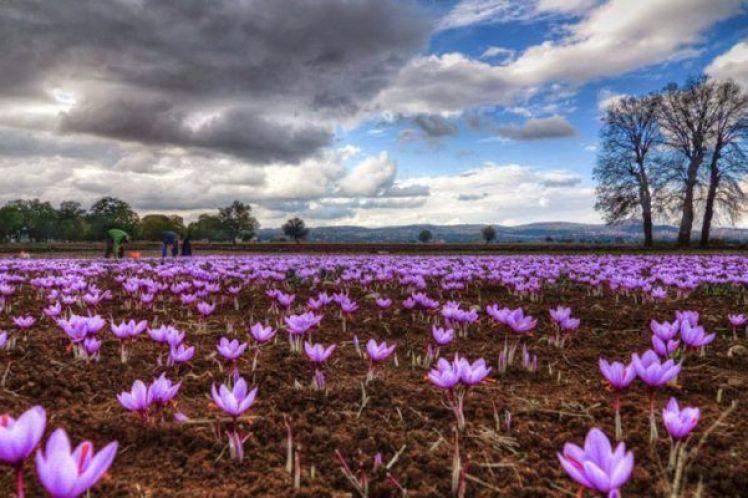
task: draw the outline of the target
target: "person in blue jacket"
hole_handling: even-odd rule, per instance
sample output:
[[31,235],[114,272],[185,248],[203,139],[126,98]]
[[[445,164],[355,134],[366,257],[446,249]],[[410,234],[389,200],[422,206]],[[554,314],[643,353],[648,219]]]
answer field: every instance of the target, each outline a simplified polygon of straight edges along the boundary
[[162,259],[166,258],[168,248],[171,247],[171,256],[173,257],[178,254],[178,236],[174,231],[168,230],[163,232],[162,250],[161,251],[162,255]]

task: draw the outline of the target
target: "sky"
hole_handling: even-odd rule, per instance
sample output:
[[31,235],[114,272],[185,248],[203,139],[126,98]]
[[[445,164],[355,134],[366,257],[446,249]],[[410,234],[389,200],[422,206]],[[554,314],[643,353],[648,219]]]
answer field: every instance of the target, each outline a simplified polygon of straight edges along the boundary
[[748,1],[733,0],[54,0],[5,0],[0,3],[0,201],[37,197],[54,203],[73,199],[87,206],[102,196],[118,196],[142,214],[157,212],[182,215],[188,220],[236,200],[250,203],[262,227],[274,227],[297,215],[311,225],[486,224],[513,225],[545,221],[601,223],[594,209],[594,167],[600,118],[606,106],[622,96],[648,93],[704,73],[718,79],[732,78],[748,89]]

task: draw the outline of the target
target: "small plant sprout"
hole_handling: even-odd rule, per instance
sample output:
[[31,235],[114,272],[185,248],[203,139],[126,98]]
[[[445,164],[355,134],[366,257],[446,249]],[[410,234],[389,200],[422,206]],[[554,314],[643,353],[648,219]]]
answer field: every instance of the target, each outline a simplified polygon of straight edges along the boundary
[[[375,479],[384,481],[391,486],[403,497],[407,496],[407,491],[400,483],[390,471],[406,447],[404,445],[393,457],[388,463],[384,463],[381,453],[376,453],[371,460],[370,468],[367,464],[367,456],[360,450],[357,451],[354,461],[357,467],[357,471],[353,470],[351,465],[338,449],[335,450],[335,455],[340,469],[342,473],[353,487],[360,498],[368,498],[370,495],[370,483]],[[371,469],[367,471],[367,466]]]
[[606,360],[600,357],[599,362],[599,368],[604,378],[608,388],[614,392],[613,406],[615,413],[615,437],[617,442],[623,440],[623,433],[620,412],[620,397],[621,391],[630,385],[636,377],[636,373],[633,367],[619,362],[614,362],[610,363]]
[[40,406],[35,406],[24,412],[17,420],[7,414],[0,415],[0,461],[12,467],[15,473],[16,493],[16,498],[25,498],[25,484],[23,468],[23,464],[40,442],[46,426],[46,411]]
[[84,494],[102,478],[111,465],[116,455],[118,444],[114,442],[110,443],[97,453],[92,443],[88,441],[82,441],[73,451],[66,432],[60,428],[53,432],[47,441],[45,449],[37,452],[35,460],[37,472],[40,482],[52,498],[76,498]]
[[[224,384],[216,387],[215,383],[211,389],[211,394],[214,404],[232,418],[231,428],[226,432],[229,443],[230,454],[232,458],[237,460],[242,461],[244,457],[244,444],[251,434],[242,435],[239,430],[238,419],[247,411],[251,408],[254,403],[257,394],[258,388],[256,387],[249,391],[245,378],[239,377],[231,389]],[[220,434],[220,421],[216,431]]]
[[464,400],[470,388],[484,381],[490,374],[491,368],[486,366],[485,360],[479,359],[471,364],[468,360],[455,355],[454,361],[450,362],[443,358],[438,359],[436,368],[430,371],[427,377],[430,382],[445,391],[448,404],[456,416],[459,432],[463,431],[465,427],[464,406]]
[[562,453],[557,454],[560,464],[570,477],[582,487],[578,496],[582,496],[583,488],[606,494],[608,498],[621,498],[620,489],[628,480],[632,473],[634,465],[634,457],[632,451],[626,451],[625,443],[620,442],[614,451],[606,435],[599,428],[593,428],[587,434],[583,448],[571,443],[565,443]]
[[367,375],[367,382],[374,379],[375,375],[375,364],[380,363],[384,361],[391,356],[395,349],[395,344],[389,345],[386,342],[378,343],[374,339],[369,339],[366,346],[367,353],[369,360],[369,367]]
[[313,384],[316,389],[320,391],[324,391],[326,387],[325,375],[322,369],[325,362],[329,359],[336,347],[335,343],[326,348],[320,344],[313,344],[309,342],[305,342],[304,346],[305,352],[308,358],[314,365]]

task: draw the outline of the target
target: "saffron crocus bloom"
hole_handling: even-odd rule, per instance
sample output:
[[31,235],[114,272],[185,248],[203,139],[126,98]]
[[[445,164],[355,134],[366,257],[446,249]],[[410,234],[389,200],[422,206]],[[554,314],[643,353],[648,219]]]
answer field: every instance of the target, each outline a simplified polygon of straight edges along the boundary
[[336,348],[335,344],[331,345],[326,348],[321,344],[313,344],[309,342],[305,342],[304,345],[305,352],[310,361],[317,363],[322,363],[326,362]]
[[651,319],[650,326],[651,330],[653,334],[659,338],[664,341],[668,341],[674,339],[680,329],[680,324],[677,320],[673,322],[669,322],[665,321],[661,323]]
[[638,377],[650,387],[660,387],[675,378],[679,373],[681,368],[681,364],[676,364],[674,360],[670,359],[662,363],[658,355],[653,350],[649,350],[640,357],[636,352],[632,356],[632,365]]
[[147,413],[152,401],[152,395],[151,391],[142,380],[136,380],[133,384],[130,392],[125,391],[117,395],[117,398],[120,403],[126,410],[138,413],[144,418],[147,418]]
[[702,326],[693,325],[688,321],[683,321],[680,329],[682,342],[688,347],[695,348],[706,346],[714,340],[716,334],[706,334]]
[[603,358],[599,358],[599,367],[602,374],[611,387],[618,390],[628,387],[636,377],[636,372],[631,365],[627,366],[620,362],[614,362],[610,363]]
[[252,336],[258,343],[262,344],[267,342],[275,336],[276,332],[272,327],[268,326],[264,326],[260,323],[254,323],[250,328],[250,332]]
[[525,316],[522,308],[518,308],[512,311],[506,318],[505,323],[516,333],[529,333],[535,328],[537,321],[530,315]]
[[36,323],[36,319],[32,316],[24,316],[20,317],[13,317],[13,321],[15,325],[22,329],[28,329],[32,327]]
[[173,346],[170,348],[169,363],[172,365],[177,363],[181,363],[188,362],[194,356],[195,350],[194,346],[189,347],[182,343],[177,346]]
[[232,361],[237,359],[247,349],[247,343],[241,343],[236,339],[230,340],[223,336],[219,341],[217,348],[218,352],[226,359]]
[[386,309],[390,307],[392,303],[392,300],[388,298],[382,297],[380,297],[376,299],[376,303],[379,308],[382,309]]
[[62,428],[55,430],[48,440],[44,452],[40,449],[35,456],[36,467],[39,480],[52,498],[77,498],[83,494],[89,489],[104,475],[111,465],[115,457],[118,446],[117,442],[112,442],[96,454],[93,444],[88,441],[83,441],[72,452],[69,438]]
[[461,358],[455,361],[459,367],[460,381],[467,386],[472,386],[480,383],[487,378],[491,371],[491,368],[486,366],[485,360],[481,358],[475,361],[471,364],[466,358]]
[[299,335],[306,333],[311,328],[319,324],[322,318],[322,315],[316,315],[310,311],[299,315],[291,315],[283,318],[287,326],[289,333]]
[[652,341],[653,350],[659,355],[663,357],[669,356],[677,350],[681,342],[677,340],[672,340],[664,341],[654,334],[651,339]]
[[610,442],[603,432],[597,428],[593,428],[587,434],[583,449],[572,443],[565,443],[563,453],[557,455],[562,466],[569,476],[575,481],[586,488],[602,493],[607,493],[610,498],[619,496],[618,490],[623,486],[630,477],[634,466],[634,457],[631,451],[627,452],[624,442],[619,443],[613,452]]
[[2,349],[6,346],[7,342],[8,336],[6,331],[0,331],[0,349]]
[[427,377],[433,384],[442,389],[450,390],[454,388],[459,384],[461,379],[460,370],[456,365],[443,358],[440,358],[437,363],[436,367],[430,371]]
[[728,314],[727,316],[730,323],[732,327],[740,327],[746,324],[748,320],[743,314]]
[[676,317],[678,321],[682,322],[687,322],[694,326],[698,325],[699,320],[700,316],[697,311],[676,311]]
[[214,312],[216,305],[207,303],[207,302],[202,301],[197,304],[197,311],[201,316],[206,317],[210,315]]
[[119,324],[111,323],[110,327],[114,335],[120,339],[128,339],[136,336],[144,332],[148,326],[148,322],[145,320],[139,322],[135,322],[135,320],[131,320],[127,321],[123,321]]
[[216,405],[230,416],[235,418],[240,416],[252,406],[255,400],[258,388],[256,387],[247,393],[248,388],[245,379],[240,376],[231,390],[226,385],[222,384],[217,388],[215,384],[212,387],[211,392],[212,398]]
[[442,346],[449,344],[453,340],[454,336],[454,330],[451,328],[445,328],[437,327],[435,324],[432,328],[432,336],[434,340],[437,345]]
[[700,409],[693,407],[687,407],[680,409],[676,399],[671,397],[665,409],[663,409],[662,416],[663,422],[668,432],[673,439],[683,439],[692,431],[699,422],[700,414]]
[[45,315],[51,318],[55,318],[57,317],[61,314],[62,308],[60,303],[59,301],[52,305],[51,305],[43,309]]
[[560,324],[565,320],[571,317],[571,308],[567,307],[558,306],[557,308],[548,310],[551,317],[555,322]]
[[579,326],[581,322],[580,319],[568,317],[559,323],[560,327],[566,332],[572,332],[576,330]]
[[168,404],[176,395],[181,385],[181,382],[175,384],[163,374],[154,380],[149,387],[149,394],[153,403],[162,406]]
[[370,339],[367,343],[367,347],[366,345],[368,355],[371,361],[375,363],[381,362],[385,360],[394,352],[395,346],[394,344],[389,346],[383,341],[380,345],[374,339]]
[[0,415],[0,461],[15,467],[20,467],[39,443],[43,435],[46,424],[46,412],[41,406],[35,406],[24,412],[17,420],[7,414]]

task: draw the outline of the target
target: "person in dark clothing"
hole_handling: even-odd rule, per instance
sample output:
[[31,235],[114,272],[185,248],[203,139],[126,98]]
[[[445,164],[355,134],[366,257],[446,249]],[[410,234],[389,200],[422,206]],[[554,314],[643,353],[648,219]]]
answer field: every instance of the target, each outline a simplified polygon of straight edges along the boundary
[[177,234],[171,230],[163,231],[162,252],[162,260],[166,257],[168,248],[171,247],[171,253],[172,257],[176,256],[178,251],[178,243]]
[[187,234],[182,243],[182,247],[181,254],[184,257],[188,257],[192,255],[192,251],[190,238],[191,238],[189,234]]

